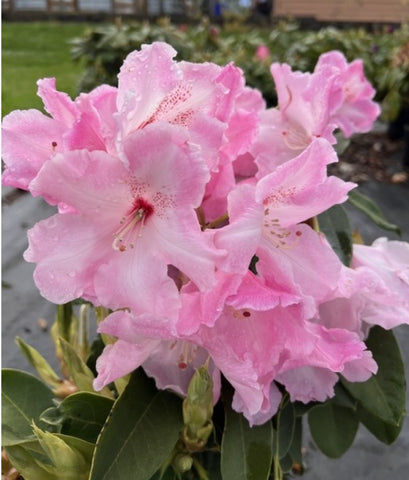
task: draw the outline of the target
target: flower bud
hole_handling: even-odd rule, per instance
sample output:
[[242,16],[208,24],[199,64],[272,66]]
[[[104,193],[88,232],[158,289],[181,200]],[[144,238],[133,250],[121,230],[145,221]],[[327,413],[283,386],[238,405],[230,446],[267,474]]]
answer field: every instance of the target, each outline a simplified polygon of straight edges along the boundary
[[179,454],[174,458],[173,462],[173,466],[177,473],[182,474],[191,470],[193,463],[193,459],[190,455],[184,454]]
[[183,410],[184,428],[182,434],[182,438],[189,451],[199,451],[205,446],[210,435],[213,430],[212,416],[213,412],[213,382],[205,366],[201,366],[194,374],[189,385],[187,395],[183,403]]

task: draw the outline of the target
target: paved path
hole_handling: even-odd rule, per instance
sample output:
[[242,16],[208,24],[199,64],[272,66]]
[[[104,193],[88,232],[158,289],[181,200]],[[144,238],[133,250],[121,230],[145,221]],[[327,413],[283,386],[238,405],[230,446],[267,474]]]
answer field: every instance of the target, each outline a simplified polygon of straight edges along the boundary
[[[37,221],[50,215],[55,210],[38,199],[34,199],[26,194],[17,197],[9,204],[6,200],[14,195],[12,189],[4,188],[3,193],[3,236],[3,261],[2,310],[3,334],[2,367],[21,368],[31,371],[15,345],[14,339],[17,335],[39,350],[55,365],[52,343],[47,332],[42,331],[38,324],[38,318],[44,318],[51,325],[54,315],[54,307],[41,298],[36,289],[32,279],[33,265],[24,262],[22,255],[27,245],[26,230]],[[312,467],[304,476],[304,480],[384,480],[388,478],[395,480],[406,480],[409,470],[409,421],[406,420],[402,433],[394,445],[386,447],[361,428],[352,448],[340,460],[330,460],[318,452],[307,435],[305,440],[307,465]],[[409,242],[409,184],[398,185],[369,182],[361,185],[361,191],[375,200],[390,220],[400,225],[403,231],[403,239]],[[353,228],[359,228],[366,243],[370,243],[376,238],[385,234],[354,209],[348,208]],[[409,381],[409,326],[403,326],[396,330],[397,335],[407,367],[407,377]],[[388,238],[399,238],[395,235],[387,233]]]

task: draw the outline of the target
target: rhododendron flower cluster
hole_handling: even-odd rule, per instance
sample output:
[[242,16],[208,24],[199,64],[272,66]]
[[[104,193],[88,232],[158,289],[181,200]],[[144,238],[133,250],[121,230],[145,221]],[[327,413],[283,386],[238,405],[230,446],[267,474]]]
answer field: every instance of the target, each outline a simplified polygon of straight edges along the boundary
[[93,385],[97,390],[141,366],[159,387],[185,395],[194,371],[205,363],[212,377],[214,403],[219,399],[222,375],[234,387],[233,409],[244,414],[251,424],[261,424],[271,418],[279,407],[284,386],[292,401],[322,401],[332,396],[339,374],[352,381],[366,381],[378,368],[364,341],[372,324],[390,328],[409,321],[409,245],[380,239],[372,246],[355,245],[351,265],[344,265],[317,226],[316,216],[333,206],[345,202],[355,185],[327,174],[327,165],[337,161],[334,132],[337,128],[346,136],[369,130],[380,112],[360,61],[349,62],[336,50],[321,56],[313,73],[293,72],[289,65],[272,64],[271,71],[278,95],[278,107],[268,109],[259,92],[246,86],[242,71],[232,64],[223,67],[210,63],[175,62],[173,47],[158,41],[128,55],[118,75],[118,87],[104,85],[73,100],[56,89],[55,79],[42,79],[37,84],[47,115],[35,110],[13,112],[3,120],[3,183],[24,189],[58,207],[58,213],[36,224],[29,232],[29,245],[24,258],[36,264],[34,279],[43,296],[54,303],[64,303],[80,298],[112,311],[99,326],[99,332],[116,337],[97,361],[98,375]]

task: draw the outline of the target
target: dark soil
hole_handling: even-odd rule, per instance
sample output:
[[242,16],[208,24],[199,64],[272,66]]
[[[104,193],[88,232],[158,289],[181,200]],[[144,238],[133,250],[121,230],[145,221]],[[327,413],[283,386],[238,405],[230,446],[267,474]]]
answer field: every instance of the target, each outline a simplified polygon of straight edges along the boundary
[[396,183],[398,178],[396,174],[402,170],[401,164],[401,160],[403,149],[403,140],[390,140],[385,132],[371,132],[369,133],[357,135],[351,139],[349,145],[339,156],[339,163],[329,165],[329,172],[345,180],[360,183],[371,180]]

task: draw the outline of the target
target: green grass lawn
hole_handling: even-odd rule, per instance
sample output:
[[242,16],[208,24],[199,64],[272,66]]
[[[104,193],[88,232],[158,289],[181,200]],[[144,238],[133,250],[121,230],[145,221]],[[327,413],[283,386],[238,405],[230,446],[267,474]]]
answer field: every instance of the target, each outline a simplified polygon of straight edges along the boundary
[[69,39],[81,35],[88,26],[84,23],[30,22],[18,23],[3,22],[2,27],[2,116],[15,109],[42,108],[42,102],[36,94],[37,88],[36,82],[39,78],[48,77],[55,77],[57,81],[57,88],[74,96],[78,94],[77,90],[78,80],[81,73],[82,66],[71,61]]

